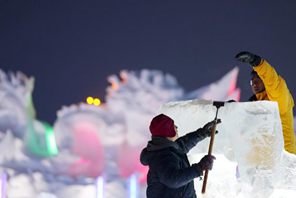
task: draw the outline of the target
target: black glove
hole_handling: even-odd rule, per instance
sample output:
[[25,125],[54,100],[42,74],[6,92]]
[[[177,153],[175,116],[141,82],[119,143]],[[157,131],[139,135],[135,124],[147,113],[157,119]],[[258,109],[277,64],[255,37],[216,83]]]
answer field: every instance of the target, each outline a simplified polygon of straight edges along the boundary
[[216,158],[214,156],[210,155],[206,155],[200,160],[199,164],[198,162],[197,164],[202,171],[207,170],[211,170],[213,166],[213,162]]
[[[210,137],[211,135],[212,127],[214,126],[215,122],[215,120],[214,120],[210,122],[209,122],[203,126],[202,131],[202,132],[206,137]],[[221,123],[221,120],[219,119],[217,119],[217,124]],[[218,132],[219,131],[215,131],[216,135]]]
[[237,59],[237,60],[242,62],[251,64],[253,66],[257,66],[259,65],[261,61],[261,57],[257,55],[253,54],[249,52],[244,51],[239,53],[234,57]]

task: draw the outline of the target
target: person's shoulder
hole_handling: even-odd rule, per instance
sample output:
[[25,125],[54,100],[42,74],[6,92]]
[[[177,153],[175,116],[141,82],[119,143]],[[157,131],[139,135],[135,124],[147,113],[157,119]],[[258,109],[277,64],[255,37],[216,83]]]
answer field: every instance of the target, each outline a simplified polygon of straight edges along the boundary
[[153,152],[153,154],[151,153],[149,153],[153,155],[153,158],[156,158],[161,160],[166,159],[172,159],[176,157],[177,153],[175,149],[171,147],[169,147],[167,148]]
[[177,162],[180,158],[176,152],[172,151],[170,150],[172,149],[165,149],[161,151],[159,151],[154,153],[153,156],[150,156],[150,166],[152,167],[167,166],[169,164],[173,164]]

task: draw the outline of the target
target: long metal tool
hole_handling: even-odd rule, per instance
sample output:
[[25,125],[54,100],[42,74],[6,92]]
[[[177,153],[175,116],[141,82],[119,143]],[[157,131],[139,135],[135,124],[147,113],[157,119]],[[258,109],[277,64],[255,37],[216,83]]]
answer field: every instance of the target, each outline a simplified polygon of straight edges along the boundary
[[[217,108],[216,113],[214,120],[214,126],[212,127],[211,134],[210,142],[208,151],[208,155],[211,155],[212,153],[213,146],[215,135],[216,130],[216,126],[218,121],[217,117],[219,108],[223,106],[225,102],[215,101],[214,100],[213,105]],[[208,170],[205,170],[204,179],[203,178],[202,194],[204,194],[206,190],[207,179],[208,177]]]

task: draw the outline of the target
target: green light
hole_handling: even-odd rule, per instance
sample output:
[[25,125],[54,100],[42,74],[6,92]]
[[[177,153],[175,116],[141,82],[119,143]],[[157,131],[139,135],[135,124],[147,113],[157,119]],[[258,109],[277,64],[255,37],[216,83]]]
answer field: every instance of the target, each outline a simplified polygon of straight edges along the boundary
[[[58,150],[55,139],[54,132],[52,128],[49,124],[42,122],[40,122],[35,125],[34,126],[39,128],[39,130],[37,130],[33,127],[33,122],[29,127],[28,134],[26,134],[26,146],[29,150],[32,153],[38,156],[43,157],[47,157],[51,156],[56,155],[58,154]],[[41,126],[44,130],[40,131]]]
[[45,128],[45,133],[47,146],[48,150],[51,155],[57,155],[58,153],[58,149],[56,143],[53,129],[50,125],[43,123]]

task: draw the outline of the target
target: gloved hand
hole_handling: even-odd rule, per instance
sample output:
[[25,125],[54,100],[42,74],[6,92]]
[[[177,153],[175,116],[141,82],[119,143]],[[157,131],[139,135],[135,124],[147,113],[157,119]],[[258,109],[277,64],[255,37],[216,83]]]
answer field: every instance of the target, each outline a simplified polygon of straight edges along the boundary
[[[214,126],[215,122],[215,120],[214,120],[210,122],[208,122],[208,123],[204,125],[202,129],[203,129],[202,132],[206,137],[210,137],[211,135],[212,127]],[[217,124],[221,123],[221,120],[219,119],[217,119]],[[215,131],[216,135],[218,132],[219,131]]]
[[261,61],[261,57],[259,56],[246,51],[244,51],[239,53],[234,57],[237,59],[237,60],[242,62],[251,64],[253,66],[257,66],[259,65]]
[[200,160],[199,164],[198,162],[197,164],[202,171],[207,170],[211,170],[213,166],[213,162],[216,158],[214,156],[210,155],[206,155]]

